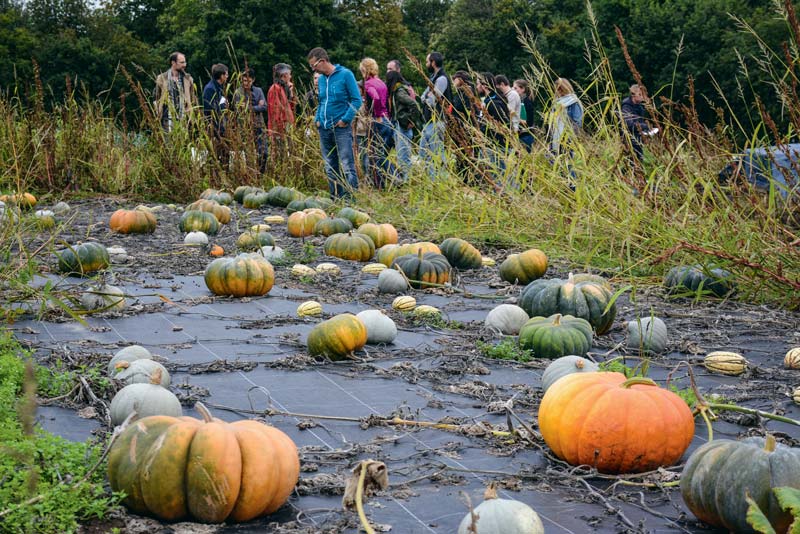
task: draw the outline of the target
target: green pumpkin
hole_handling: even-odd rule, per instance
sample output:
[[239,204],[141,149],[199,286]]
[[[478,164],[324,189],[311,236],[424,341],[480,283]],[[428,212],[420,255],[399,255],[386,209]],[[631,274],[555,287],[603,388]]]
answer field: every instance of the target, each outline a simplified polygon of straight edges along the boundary
[[241,250],[254,251],[259,249],[264,246],[272,246],[276,244],[274,238],[269,232],[260,232],[246,231],[237,238],[236,246]]
[[283,186],[274,186],[267,194],[267,203],[271,206],[286,208],[293,200],[299,200],[303,198],[303,194],[294,189]]
[[99,243],[92,242],[75,245],[56,253],[59,269],[62,273],[83,275],[93,273],[107,268],[110,264],[110,260],[108,252],[105,246]]
[[267,193],[262,190],[258,190],[246,194],[243,199],[242,204],[244,208],[251,209],[257,209],[262,207],[267,204]]
[[331,235],[327,238],[324,244],[324,254],[344,259],[365,262],[370,260],[375,252],[375,247],[370,237],[366,235],[350,232]]
[[337,218],[328,218],[320,220],[316,223],[313,229],[313,234],[319,236],[329,236],[340,233],[347,233],[353,229],[353,225],[347,219]]
[[431,252],[423,253],[421,249],[417,254],[410,254],[397,257],[392,263],[391,268],[402,271],[408,279],[411,286],[415,288],[420,288],[431,287],[431,284],[442,285],[450,281],[451,267],[448,261],[443,255]]
[[595,372],[599,371],[599,364],[580,356],[572,355],[568,355],[559,358],[550,363],[544,371],[541,380],[543,393],[547,392],[551,385],[561,378],[570,374],[588,372]]
[[208,265],[204,273],[204,280],[209,290],[216,295],[227,295],[237,297],[261,296],[266,294],[272,289],[274,282],[274,270],[270,262],[257,253],[244,253],[232,258],[217,258]]
[[730,272],[720,268],[706,268],[700,265],[692,266],[677,266],[670,269],[664,280],[664,284],[671,293],[688,292],[709,294],[719,297],[723,297],[734,291],[735,285]]
[[765,438],[753,437],[738,441],[719,439],[707,443],[698,448],[688,459],[681,476],[681,494],[688,508],[703,522],[734,532],[754,532],[746,520],[748,506],[744,494],[749,494],[765,514],[776,531],[784,534],[792,521],[790,514],[782,511],[778,505],[772,489],[785,486],[800,489],[800,449],[794,449],[776,443],[773,436],[769,435]]
[[209,235],[216,235],[220,227],[220,223],[213,213],[194,210],[190,210],[183,213],[179,221],[179,227],[182,232],[201,231]]
[[200,196],[201,199],[204,199],[216,201],[219,205],[228,206],[232,203],[233,199],[230,193],[213,189],[206,189]]
[[587,320],[594,328],[597,334],[602,334],[610,330],[616,315],[616,303],[612,304],[607,312],[603,312],[612,300],[612,294],[606,287],[591,281],[575,282],[571,274],[567,280],[558,279],[536,280],[527,285],[523,290],[520,297],[519,304],[531,317],[538,316],[547,316],[557,313],[564,315],[570,315]]
[[243,204],[244,197],[248,194],[263,191],[261,188],[252,186],[240,186],[235,189],[233,196],[233,199],[240,204]]
[[524,285],[542,277],[546,272],[548,265],[548,260],[545,253],[538,249],[530,249],[522,253],[509,255],[499,266],[499,272],[501,279],[512,284]]
[[287,212],[290,215],[295,212],[302,211],[309,208],[318,208],[322,209],[321,204],[312,197],[309,197],[303,200],[293,200],[286,206]]
[[355,228],[369,221],[370,217],[367,213],[360,211],[354,209],[349,207],[345,207],[338,212],[336,216],[342,218],[349,220]]
[[458,238],[448,238],[443,241],[439,247],[442,253],[453,267],[464,270],[481,268],[483,265],[481,252],[465,240]]
[[334,361],[342,360],[352,356],[355,351],[363,348],[367,341],[368,336],[367,329],[363,322],[352,314],[344,313],[316,325],[308,335],[307,342],[309,353],[313,356],[325,356]]
[[627,344],[629,349],[646,353],[660,354],[666,351],[667,345],[667,328],[664,322],[660,318],[654,317],[643,317],[643,318],[627,322],[628,343]]
[[585,356],[591,347],[593,337],[591,325],[585,320],[568,315],[555,314],[549,317],[531,317],[520,330],[519,339],[520,346],[525,349],[531,350],[536,357],[553,359],[568,355],[576,355]]

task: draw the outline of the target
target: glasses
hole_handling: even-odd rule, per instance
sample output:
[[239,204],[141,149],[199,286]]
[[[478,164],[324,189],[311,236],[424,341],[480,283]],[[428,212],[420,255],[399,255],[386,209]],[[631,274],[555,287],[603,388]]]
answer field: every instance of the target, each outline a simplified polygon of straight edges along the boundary
[[311,65],[312,70],[316,69],[320,62],[325,61],[322,59],[318,59],[316,62]]

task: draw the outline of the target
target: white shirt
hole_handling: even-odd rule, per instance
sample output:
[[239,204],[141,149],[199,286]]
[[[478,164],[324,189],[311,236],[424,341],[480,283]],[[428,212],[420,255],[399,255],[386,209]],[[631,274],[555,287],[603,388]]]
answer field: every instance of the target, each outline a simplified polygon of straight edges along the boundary
[[521,99],[517,91],[511,88],[505,94],[506,99],[511,121],[512,128],[514,132],[518,132],[520,123],[521,103]]

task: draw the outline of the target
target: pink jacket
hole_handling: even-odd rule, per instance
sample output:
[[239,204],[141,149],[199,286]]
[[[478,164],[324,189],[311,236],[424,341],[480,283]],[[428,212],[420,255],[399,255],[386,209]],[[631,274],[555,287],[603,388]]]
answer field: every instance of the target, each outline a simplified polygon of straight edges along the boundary
[[365,81],[365,91],[372,102],[372,114],[373,118],[388,117],[388,90],[384,82],[379,77],[371,77]]

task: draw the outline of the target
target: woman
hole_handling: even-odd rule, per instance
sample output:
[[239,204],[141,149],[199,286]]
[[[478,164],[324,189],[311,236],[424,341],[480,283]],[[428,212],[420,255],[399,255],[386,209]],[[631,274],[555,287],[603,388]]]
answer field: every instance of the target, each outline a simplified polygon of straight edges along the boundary
[[399,167],[398,183],[402,184],[408,180],[411,164],[411,144],[414,128],[421,129],[423,125],[420,112],[416,102],[408,90],[408,83],[398,71],[387,71],[386,82],[389,94],[389,109],[394,128],[394,141],[397,151],[397,156]]
[[382,189],[389,177],[393,172],[393,167],[388,159],[388,153],[394,142],[394,133],[389,116],[388,107],[388,90],[386,85],[378,76],[378,64],[373,58],[364,58],[358,66],[363,78],[366,97],[365,104],[370,112],[371,122],[369,132],[369,142],[368,147],[374,182],[377,187]]
[[578,132],[582,127],[584,110],[570,82],[563,78],[558,78],[555,83],[554,90],[554,95],[556,99],[550,114],[549,134],[551,152],[556,156],[562,152],[562,143],[570,133]]
[[287,134],[290,128],[294,125],[296,100],[292,78],[292,70],[290,65],[283,63],[278,63],[273,68],[273,83],[268,92],[267,97],[268,128],[273,162],[281,161],[288,155],[288,139]]
[[514,81],[513,88],[520,96],[521,100],[521,108],[519,134],[519,139],[525,146],[530,153],[532,145],[534,139],[533,135],[534,121],[534,111],[533,102],[530,95],[530,90],[528,81],[523,79],[518,79]]

